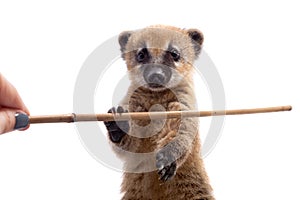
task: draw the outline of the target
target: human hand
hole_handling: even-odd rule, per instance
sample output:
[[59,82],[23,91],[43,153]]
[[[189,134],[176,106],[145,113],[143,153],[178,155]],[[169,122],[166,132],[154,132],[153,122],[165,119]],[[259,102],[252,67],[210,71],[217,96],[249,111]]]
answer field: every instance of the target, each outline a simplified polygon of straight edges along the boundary
[[[24,113],[28,115],[29,115],[29,111],[23,102],[20,96],[14,86],[6,80],[2,74],[0,72],[0,134],[6,133],[14,130],[15,122],[16,124],[15,115],[17,113]],[[27,127],[21,127],[25,129],[20,129],[23,130],[28,129],[28,125]]]

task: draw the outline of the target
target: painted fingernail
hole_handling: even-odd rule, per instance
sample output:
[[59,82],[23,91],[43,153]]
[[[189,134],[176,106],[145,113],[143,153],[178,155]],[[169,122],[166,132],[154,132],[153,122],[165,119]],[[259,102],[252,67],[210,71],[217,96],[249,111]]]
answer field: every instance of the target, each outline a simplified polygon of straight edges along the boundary
[[27,127],[29,123],[29,119],[28,115],[27,115],[23,113],[16,113],[15,116],[16,121],[15,123],[14,130],[22,129],[23,128]]

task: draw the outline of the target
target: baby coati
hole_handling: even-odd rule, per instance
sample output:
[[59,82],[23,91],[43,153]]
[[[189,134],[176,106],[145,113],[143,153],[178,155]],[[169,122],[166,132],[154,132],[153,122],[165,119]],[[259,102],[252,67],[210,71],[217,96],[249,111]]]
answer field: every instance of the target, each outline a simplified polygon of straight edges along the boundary
[[[135,120],[116,122],[105,122],[112,148],[124,162],[124,174],[122,186],[123,200],[132,200],[157,199],[168,200],[185,199],[190,200],[194,199],[209,200],[214,199],[210,185],[204,167],[200,152],[200,143],[197,118],[179,118],[181,119],[143,120]],[[109,112],[118,115],[124,112],[186,111],[191,110],[196,110],[196,101],[193,86],[193,63],[200,53],[203,41],[203,34],[198,29],[181,29],[174,27],[158,25],[134,31],[124,31],[119,36],[119,42],[121,49],[122,57],[126,62],[129,76],[131,83],[126,96],[118,107],[111,108]]]

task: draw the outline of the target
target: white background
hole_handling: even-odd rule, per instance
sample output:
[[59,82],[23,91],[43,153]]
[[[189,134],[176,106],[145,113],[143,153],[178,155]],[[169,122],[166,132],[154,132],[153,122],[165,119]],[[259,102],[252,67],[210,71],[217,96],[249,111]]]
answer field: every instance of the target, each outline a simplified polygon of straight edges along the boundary
[[[294,108],[292,112],[228,117],[216,148],[204,161],[217,199],[244,199],[299,199],[300,169],[299,155],[300,151],[299,105],[300,100],[299,89],[299,66],[300,29],[299,25],[300,13],[297,1],[187,1],[106,1],[51,1],[47,3],[40,1],[12,1],[0,1],[0,72],[15,85],[33,115],[45,114],[72,113],[73,93],[76,78],[82,64],[90,53],[102,42],[124,30],[138,29],[153,24],[166,24],[186,28],[197,28],[203,31],[205,38],[204,49],[214,61],[222,78],[226,94],[227,108],[248,108],[291,104]],[[48,124],[46,125],[33,125],[25,132],[14,132],[0,136],[0,199],[6,200],[27,199],[120,199],[119,188],[122,174],[104,166],[91,157],[82,145],[73,124]],[[200,92],[201,109],[206,110],[210,108],[208,92]],[[111,105],[111,96],[103,94],[103,102],[98,102],[103,110],[99,108],[99,112],[105,112]],[[207,130],[209,119],[203,119],[201,129],[204,134]],[[125,73],[125,65],[121,65],[119,71]],[[106,82],[108,92],[113,89]]]

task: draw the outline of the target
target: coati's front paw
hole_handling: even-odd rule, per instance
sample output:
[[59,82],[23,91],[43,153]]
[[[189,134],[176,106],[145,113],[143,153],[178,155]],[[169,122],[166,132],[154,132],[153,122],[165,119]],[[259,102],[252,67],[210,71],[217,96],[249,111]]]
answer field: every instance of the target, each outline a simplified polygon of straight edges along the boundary
[[[115,143],[119,143],[124,136],[128,133],[129,129],[129,122],[127,121],[104,121],[104,123],[108,131],[110,140]],[[114,114],[119,113],[120,115],[129,111],[125,110],[124,109],[124,108],[120,106],[118,106],[117,109],[114,107],[111,108],[108,112],[108,113],[112,113]]]
[[175,176],[176,172],[177,165],[176,163],[176,159],[173,155],[168,149],[164,148],[159,151],[156,156],[156,166],[158,169],[159,170],[158,173],[160,176],[160,180],[165,181],[169,180]]

